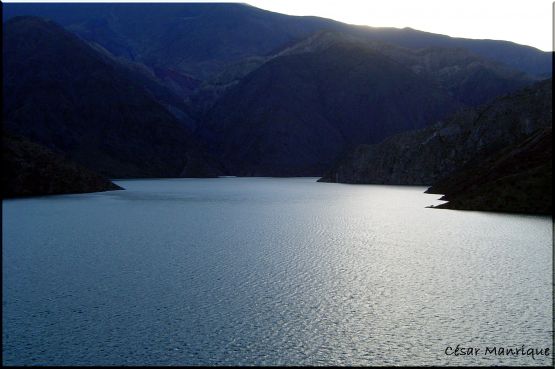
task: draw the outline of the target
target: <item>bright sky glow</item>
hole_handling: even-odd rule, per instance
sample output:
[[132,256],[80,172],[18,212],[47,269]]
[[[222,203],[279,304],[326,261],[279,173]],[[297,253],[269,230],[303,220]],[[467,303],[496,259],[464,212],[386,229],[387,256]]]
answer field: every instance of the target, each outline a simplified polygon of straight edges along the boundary
[[[221,0],[217,2],[244,2],[263,9],[291,15],[311,15],[334,19],[345,23],[383,27],[410,27],[415,29],[457,37],[505,40],[532,46],[545,51],[553,51],[553,15],[554,9],[552,0],[333,0],[241,0],[235,1]],[[165,2],[214,2],[205,0],[187,1],[179,1],[165,0]],[[35,0],[10,0],[6,2],[43,2]],[[121,1],[114,2],[154,2],[151,0],[135,0]],[[82,2],[84,1],[53,0],[49,2]],[[89,1],[87,2],[110,2],[110,1]]]
[[307,0],[247,0],[246,2],[259,8],[292,15],[314,15],[333,19],[347,23],[380,27],[410,27],[415,29],[457,37],[506,40],[535,47],[545,51],[553,51],[553,0],[368,0],[364,1],[360,0],[311,1]]

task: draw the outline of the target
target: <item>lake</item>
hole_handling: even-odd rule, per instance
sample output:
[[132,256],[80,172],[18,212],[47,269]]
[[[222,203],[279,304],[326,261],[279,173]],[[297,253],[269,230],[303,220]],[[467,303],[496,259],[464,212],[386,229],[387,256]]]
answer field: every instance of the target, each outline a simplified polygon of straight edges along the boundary
[[[3,200],[3,364],[13,365],[377,365],[551,365],[552,356],[482,354],[487,347],[552,349],[552,217],[431,209],[425,206],[440,204],[439,195],[424,194],[425,187],[316,183],[316,178],[221,178],[201,179],[116,180],[126,191]],[[479,355],[446,355],[447,347],[480,347]]]

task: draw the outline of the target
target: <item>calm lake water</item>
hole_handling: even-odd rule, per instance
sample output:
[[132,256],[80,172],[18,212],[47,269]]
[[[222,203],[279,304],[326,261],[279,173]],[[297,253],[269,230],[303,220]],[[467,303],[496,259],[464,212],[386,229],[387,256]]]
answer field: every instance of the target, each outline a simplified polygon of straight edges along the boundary
[[[57,196],[3,201],[3,364],[84,365],[135,364],[282,365],[550,365],[552,357],[482,355],[485,347],[552,348],[552,217],[546,217],[430,209],[425,206],[441,203],[438,195],[423,194],[424,187],[353,185],[316,183],[316,178],[224,178],[216,179],[127,180],[116,182],[128,190],[90,194]],[[446,356],[445,348],[457,345],[482,348],[478,356]]]

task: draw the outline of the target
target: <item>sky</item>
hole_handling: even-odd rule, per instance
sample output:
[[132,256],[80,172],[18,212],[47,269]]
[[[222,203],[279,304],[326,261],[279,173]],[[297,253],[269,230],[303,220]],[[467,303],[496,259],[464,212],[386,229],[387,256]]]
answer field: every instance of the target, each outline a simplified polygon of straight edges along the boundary
[[[311,15],[334,19],[346,23],[379,27],[410,27],[415,29],[457,37],[505,40],[532,46],[545,51],[553,51],[553,0],[333,0],[239,0],[233,1],[221,0],[218,2],[244,2],[262,9],[293,15]],[[9,0],[5,2],[42,2],[38,0]],[[72,2],[67,0],[49,0],[53,2]],[[119,1],[117,2],[140,2],[141,0]],[[196,0],[196,2],[213,2],[205,0]],[[172,1],[176,2],[193,2],[191,1]],[[165,3],[173,0],[164,0]]]
[[315,15],[340,21],[347,23],[380,27],[410,27],[415,29],[457,37],[506,40],[535,47],[545,51],[553,51],[553,0],[387,0],[337,0],[333,1],[283,0],[245,0],[249,4],[264,9],[292,15]]

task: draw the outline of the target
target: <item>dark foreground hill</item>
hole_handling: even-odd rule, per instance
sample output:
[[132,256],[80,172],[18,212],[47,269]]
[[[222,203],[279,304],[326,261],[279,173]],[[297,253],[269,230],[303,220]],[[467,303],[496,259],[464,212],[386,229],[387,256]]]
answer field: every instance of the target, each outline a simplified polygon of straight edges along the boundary
[[425,192],[429,193],[445,194],[441,199],[449,202],[436,207],[451,209],[496,211],[541,214],[552,214],[552,126],[539,130],[539,131],[519,144],[508,147],[473,165],[468,166],[454,173],[445,179],[438,182]]
[[204,155],[189,130],[164,108],[142,84],[129,78],[97,51],[73,34],[52,22],[34,17],[15,17],[3,24],[3,122],[8,130],[24,136],[57,152],[63,153],[76,162],[99,173],[113,178],[144,177],[210,176],[218,174],[219,170],[203,159]]
[[2,143],[2,198],[29,196],[74,193],[96,192],[123,189],[105,178],[93,172],[74,163],[44,147],[31,142],[23,138],[3,132]]
[[422,129],[403,133],[387,139],[376,145],[362,145],[351,151],[339,160],[319,181],[326,182],[421,185],[430,185],[442,179],[471,162],[477,163],[505,147],[517,144],[539,129],[552,125],[552,79],[537,83],[533,86],[499,98],[476,109],[466,109],[439,123]]

